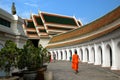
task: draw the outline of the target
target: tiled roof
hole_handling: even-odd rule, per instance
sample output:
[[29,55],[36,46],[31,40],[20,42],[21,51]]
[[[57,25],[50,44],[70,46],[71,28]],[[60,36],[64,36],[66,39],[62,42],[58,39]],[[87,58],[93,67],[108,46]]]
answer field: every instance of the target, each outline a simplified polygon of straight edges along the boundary
[[49,15],[51,14],[47,15],[49,14],[43,14],[42,12],[42,15],[46,23],[53,23],[58,24],[69,25],[73,25],[77,26],[77,23],[76,23],[74,18],[70,17],[65,17],[61,16]]
[[53,48],[60,47],[73,45],[82,43],[83,42],[91,40],[102,36],[103,35],[104,35],[118,28],[120,28],[120,25],[118,25],[110,29],[103,32],[92,35],[85,38],[75,40],[61,43],[59,44],[51,44],[46,47],[48,48]]
[[29,28],[35,28],[34,24],[32,20],[27,20],[27,22],[26,27]]
[[33,20],[31,19],[27,20],[29,19],[25,19],[23,27],[24,27],[24,30],[25,32],[29,39],[30,38],[38,39],[39,37],[34,24]]
[[[38,33],[38,37],[48,37],[61,33],[66,32],[73,29],[77,28],[81,26],[80,24],[83,24],[80,22],[79,24],[78,22],[74,17],[66,16],[55,14],[48,13],[44,12],[39,12],[38,14],[34,15],[32,13],[31,18],[32,19],[25,19],[25,23],[24,24],[25,28],[24,28],[26,31],[26,34],[30,33],[30,29],[33,28],[37,29],[36,30],[37,35]],[[31,35],[33,32],[34,31],[31,31]],[[29,32],[27,32],[28,28],[29,30]]]
[[112,31],[115,29],[117,29],[120,25],[116,26],[115,26],[112,28],[97,34],[88,36],[88,37],[76,40],[71,41],[73,40],[72,39],[85,35],[86,35],[102,28],[111,23],[119,18],[120,18],[120,7],[117,8],[111,12],[100,18],[91,23],[76,29],[70,31],[59,35],[54,36],[50,41],[48,46],[46,47],[49,48],[58,47],[72,45],[80,43],[86,41],[99,37]]
[[33,15],[34,21],[34,23],[36,23],[35,27],[36,26],[43,26],[43,22],[40,16],[38,15]]

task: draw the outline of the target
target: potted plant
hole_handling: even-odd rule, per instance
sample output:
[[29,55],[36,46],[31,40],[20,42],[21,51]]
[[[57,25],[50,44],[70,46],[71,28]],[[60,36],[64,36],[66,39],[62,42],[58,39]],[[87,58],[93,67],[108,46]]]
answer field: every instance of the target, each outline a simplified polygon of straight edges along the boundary
[[47,65],[43,63],[45,63],[49,61],[48,52],[48,50],[41,45],[39,45],[38,50],[40,54],[41,58],[41,66],[37,71],[37,72],[39,76],[36,78],[39,80],[44,80],[44,73],[47,69]]
[[[37,75],[41,75],[39,73],[41,69],[42,69],[44,64],[47,60],[47,49],[42,47],[42,45],[38,46],[40,47],[35,47],[32,42],[33,41],[28,40],[24,46],[23,49],[22,48],[19,52],[18,63],[18,68],[22,70],[22,72],[24,75],[23,74],[24,80],[32,80],[29,78],[36,78],[33,80],[36,80],[37,76]],[[46,69],[45,67],[44,72]]]
[[4,47],[1,49],[0,54],[0,68],[6,72],[6,76],[8,77],[11,76],[11,68],[13,67],[17,67],[17,60],[18,52],[17,51],[18,49],[16,45],[13,41],[9,40],[7,40]]
[[47,65],[43,64],[49,61],[48,50],[41,45],[38,47],[41,58],[41,66],[43,67]]
[[[22,71],[24,75],[22,76],[24,76],[24,80],[32,80],[29,78],[35,78],[36,79],[37,74],[37,70],[41,65],[41,57],[39,51],[39,49],[35,47],[34,47],[33,43],[29,40],[28,40],[19,54],[18,63],[18,68],[22,70],[24,71]],[[28,78],[30,79],[27,79]]]

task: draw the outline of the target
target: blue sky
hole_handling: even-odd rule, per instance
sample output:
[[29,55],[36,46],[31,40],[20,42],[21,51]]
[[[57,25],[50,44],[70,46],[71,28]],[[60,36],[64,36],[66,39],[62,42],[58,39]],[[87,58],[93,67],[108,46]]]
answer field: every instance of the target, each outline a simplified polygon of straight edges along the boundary
[[11,8],[12,2],[15,2],[16,9],[17,11],[17,15],[18,15],[23,18],[28,18],[30,17],[30,13],[38,14],[38,10],[45,12],[53,13],[58,14],[70,16],[75,16],[76,18],[81,20],[83,24],[86,24],[91,22],[97,19],[111,11],[117,7],[120,6],[120,0],[0,0],[0,8],[1,8],[9,12],[10,14],[11,12]]

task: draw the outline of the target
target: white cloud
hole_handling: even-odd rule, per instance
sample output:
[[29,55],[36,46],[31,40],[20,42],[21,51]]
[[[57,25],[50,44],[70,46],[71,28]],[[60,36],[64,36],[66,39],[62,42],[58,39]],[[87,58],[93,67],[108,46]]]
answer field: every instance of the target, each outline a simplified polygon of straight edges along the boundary
[[33,7],[38,7],[38,5],[37,4],[25,3],[23,4]]

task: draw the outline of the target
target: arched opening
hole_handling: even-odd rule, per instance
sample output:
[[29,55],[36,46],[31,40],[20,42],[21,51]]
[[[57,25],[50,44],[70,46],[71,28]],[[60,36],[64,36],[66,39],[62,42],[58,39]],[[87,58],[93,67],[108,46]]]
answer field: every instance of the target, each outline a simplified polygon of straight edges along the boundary
[[33,42],[31,43],[33,43],[35,47],[36,47],[40,46],[38,45],[39,41],[39,39],[28,39]]
[[118,42],[117,47],[118,48],[116,52],[117,52],[117,56],[118,66],[120,67],[119,59],[120,57],[120,42]]
[[63,54],[61,50],[61,61],[63,58]]
[[52,54],[52,58],[54,61],[54,56],[55,52],[53,50]]
[[85,51],[87,59],[88,63],[89,61],[89,52],[87,47],[85,50]]
[[74,49],[74,54],[76,50],[78,55],[78,53],[77,49]]
[[93,64],[95,61],[95,50],[93,46],[92,48],[91,52],[92,60]]
[[108,55],[108,60],[111,67],[112,65],[112,50],[110,45],[107,45],[106,48],[106,52]]
[[98,55],[100,62],[100,64],[103,64],[103,58],[102,49],[100,45],[98,48],[98,53],[99,57]]
[[67,51],[65,49],[65,55],[67,61]]
[[72,56],[72,51],[70,49],[69,53],[70,51],[70,56]]
[[58,58],[58,51],[56,52],[57,56],[57,60]]
[[78,57],[79,55],[78,51],[79,52],[77,49],[76,49],[74,49],[74,55],[76,51],[77,53]]
[[120,43],[119,41],[117,45],[118,49],[120,49]]
[[84,50],[83,56],[83,60],[84,62],[88,62],[88,54],[87,56],[88,53],[86,47]]
[[81,57],[82,62],[83,60],[83,51],[84,50],[80,49]]

